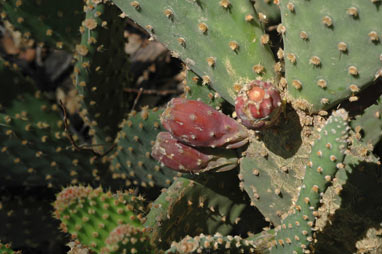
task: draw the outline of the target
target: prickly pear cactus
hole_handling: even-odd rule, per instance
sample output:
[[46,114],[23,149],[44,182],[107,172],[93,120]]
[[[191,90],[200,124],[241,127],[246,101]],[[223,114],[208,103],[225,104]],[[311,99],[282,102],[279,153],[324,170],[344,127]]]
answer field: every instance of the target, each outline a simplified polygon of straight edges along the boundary
[[[324,1],[216,0],[104,0],[62,1],[56,4],[46,0],[0,0],[0,60],[0,87],[0,221],[0,241],[10,242],[27,253],[46,243],[50,253],[60,253],[51,240],[71,236],[70,253],[256,253],[261,254],[346,253],[379,253],[382,245],[381,234],[381,129],[379,89],[382,74],[381,19],[381,0]],[[63,75],[62,90],[75,92],[80,105],[71,110],[68,118],[64,107],[60,108],[53,93],[39,92],[32,84],[44,80],[37,78],[46,58],[57,46],[73,56],[73,64]],[[157,69],[148,46],[156,39],[170,50],[177,69],[183,71],[170,80],[150,82]],[[18,29],[22,34],[12,30],[15,40],[25,40],[37,58],[27,64],[17,55],[7,55],[7,42],[1,38],[4,23],[10,29]],[[148,52],[148,70],[131,74],[131,65],[143,59],[131,50],[139,45],[141,52]],[[58,194],[53,206],[39,194],[47,190]],[[149,93],[158,95],[150,108],[145,105]],[[33,80],[25,77],[24,68],[37,72]],[[0,252],[13,253],[8,247],[0,244]],[[50,208],[54,210],[55,223],[51,223]],[[178,99],[165,94],[181,93]],[[18,189],[26,190],[20,195],[12,193]]]
[[[193,177],[189,179],[181,177],[176,180],[167,190],[163,192],[153,204],[152,208],[147,216],[146,226],[153,229],[151,239],[154,244],[163,248],[168,248],[172,241],[179,241],[187,235],[195,236],[202,233],[207,234],[213,234],[217,232],[223,235],[227,235],[240,225],[243,218],[247,212],[252,211],[252,215],[257,213],[249,207],[248,199],[244,196],[237,187],[238,181],[234,179],[235,173],[233,170],[216,175],[207,172],[199,177]],[[261,222],[254,220],[247,221],[248,225],[244,225],[244,230],[251,230],[251,227],[261,227]]]
[[382,13],[379,7],[379,1],[356,1],[352,2],[344,1],[335,2],[329,1],[280,1],[280,5],[282,20],[282,31],[284,42],[284,53],[286,78],[288,83],[288,93],[292,104],[299,108],[315,111],[332,107],[341,101],[347,98],[352,101],[357,100],[357,93],[382,75],[382,52],[381,36],[379,30]]
[[[110,192],[104,193],[101,188],[94,189],[90,187],[78,186],[74,187],[68,187],[58,194],[54,206],[55,210],[54,214],[56,218],[62,220],[60,226],[63,231],[71,234],[72,238],[77,239],[82,243],[98,253],[102,250],[106,253],[112,253],[118,249],[118,242],[123,243],[123,238],[137,237],[128,234],[138,235],[145,233],[141,229],[145,210],[145,206],[143,202],[143,198],[137,197],[127,191],[114,194]],[[139,228],[130,232],[117,226],[123,224],[127,224],[132,227]],[[135,248],[137,247],[126,244],[125,248]]]
[[80,31],[82,35],[80,44],[76,45],[76,52],[75,56],[77,60],[72,77],[75,85],[82,101],[83,108],[82,113],[85,120],[91,128],[90,134],[98,139],[96,143],[104,144],[110,142],[115,136],[118,130],[118,124],[124,116],[129,107],[128,99],[123,92],[123,88],[127,86],[129,79],[127,71],[129,63],[126,55],[123,51],[124,40],[123,31],[124,23],[122,19],[115,18],[120,12],[115,6],[108,3],[104,3],[100,1],[88,1],[88,4],[83,8],[87,18],[81,24]]
[[154,186],[163,187],[167,187],[171,184],[176,173],[167,167],[163,166],[151,157],[151,147],[154,145],[156,137],[162,128],[160,124],[159,117],[162,111],[155,109],[150,110],[146,107],[140,112],[131,112],[130,117],[121,123],[121,130],[118,134],[115,140],[116,148],[109,157],[111,161],[110,170],[113,175],[113,178],[125,180],[126,186],[140,186],[149,188]]
[[45,99],[41,93],[37,92],[35,95],[25,94],[23,98],[18,101],[14,101],[13,105],[4,114],[0,114],[0,141],[1,139],[0,162],[1,168],[10,169],[0,173],[2,185],[11,186],[16,186],[21,185],[28,186],[45,186],[57,188],[61,185],[72,184],[83,182],[91,183],[97,180],[97,174],[100,164],[86,152],[83,153],[73,150],[64,130],[64,124],[59,112],[58,104],[50,105],[49,101]]
[[231,236],[223,236],[218,233],[212,236],[208,236],[201,234],[200,236],[192,237],[188,236],[183,239],[179,242],[174,242],[169,250],[166,251],[166,254],[193,253],[254,253],[256,248],[253,242],[243,239],[238,236],[233,237]]
[[23,76],[17,66],[18,65],[13,65],[8,61],[6,61],[0,57],[0,79],[2,80],[2,84],[0,88],[0,112],[11,105],[13,100],[22,94],[26,93],[30,93],[34,91],[35,87],[33,81]]
[[276,245],[272,247],[271,253],[304,253],[312,248],[313,236],[312,226],[314,228],[315,219],[318,214],[317,209],[321,199],[321,195],[325,192],[328,186],[336,174],[337,170],[344,167],[343,161],[345,157],[345,151],[347,147],[347,140],[349,128],[348,125],[348,113],[344,110],[339,110],[334,112],[320,132],[320,136],[313,146],[306,170],[303,182],[300,188],[299,196],[296,202],[286,218],[282,220],[281,224],[276,231]]
[[382,134],[382,130],[381,113],[382,113],[381,98],[378,98],[376,104],[372,105],[366,109],[362,115],[358,115],[351,123],[352,128],[356,131],[359,139],[361,138],[365,142],[374,145],[379,142]]
[[273,68],[274,60],[259,22],[258,17],[250,2],[237,0],[225,1],[173,1],[159,2],[151,0],[131,1],[115,0],[116,4],[124,13],[142,26],[155,38],[161,41],[172,51],[173,55],[183,60],[190,69],[197,73],[202,79],[203,84],[210,85],[226,100],[232,104],[237,90],[248,81],[258,77],[269,79],[274,79],[274,73]]
[[183,81],[186,98],[190,100],[196,100],[201,101],[214,108],[218,110],[221,109],[222,106],[225,101],[225,100],[221,98],[219,94],[214,91],[211,87],[204,85],[203,86],[202,80],[198,75],[191,71],[187,71],[185,80]]
[[73,49],[75,44],[78,42],[78,28],[84,16],[82,10],[82,1],[71,0],[60,2],[53,2],[49,0],[34,0],[30,1],[26,0],[1,0],[0,5],[2,10],[1,15],[2,19],[7,18],[26,38],[31,37],[36,40],[36,42],[45,44],[53,47],[69,49]]

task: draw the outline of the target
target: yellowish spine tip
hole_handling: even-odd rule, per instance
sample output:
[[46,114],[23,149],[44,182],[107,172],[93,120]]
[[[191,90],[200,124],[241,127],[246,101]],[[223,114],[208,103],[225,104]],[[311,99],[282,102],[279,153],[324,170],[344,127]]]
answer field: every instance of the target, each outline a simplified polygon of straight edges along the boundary
[[199,23],[198,26],[199,30],[204,34],[208,31],[208,26],[204,23]]
[[140,10],[141,6],[140,8],[140,5],[138,1],[134,1],[129,4],[137,10]]
[[228,0],[221,0],[219,3],[220,6],[226,9],[230,7],[231,5],[230,1]]
[[294,89],[300,90],[302,88],[302,84],[301,81],[297,80],[293,80],[292,83],[292,85],[296,88]]
[[321,87],[322,88],[326,88],[327,86],[327,81],[323,79],[319,79],[317,82],[317,86]]
[[348,69],[348,73],[353,76],[357,76],[359,74],[358,71],[357,67],[353,66],[349,66]]
[[354,17],[354,18],[358,17],[358,9],[355,7],[352,7],[348,8],[346,12],[347,12],[347,14]]
[[229,47],[230,47],[232,51],[237,51],[239,48],[239,44],[235,41],[230,41],[229,43]]
[[309,61],[310,64],[317,66],[321,65],[321,61],[319,57],[317,56],[312,56]]
[[328,27],[332,27],[333,26],[333,22],[332,18],[328,16],[324,16],[322,19],[322,23],[326,26]]

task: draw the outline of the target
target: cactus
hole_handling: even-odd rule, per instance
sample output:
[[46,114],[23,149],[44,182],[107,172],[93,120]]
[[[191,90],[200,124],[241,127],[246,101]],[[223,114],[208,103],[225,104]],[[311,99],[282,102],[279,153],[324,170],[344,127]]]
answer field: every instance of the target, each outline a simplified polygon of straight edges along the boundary
[[[348,97],[350,101],[356,101],[358,92],[368,86],[382,74],[381,52],[382,48],[378,32],[379,23],[374,21],[382,19],[382,12],[378,9],[379,1],[369,1],[350,3],[344,0],[340,3],[329,1],[322,2],[306,1],[299,2],[289,1],[280,1],[280,5],[282,20],[282,31],[285,45],[284,52],[286,77],[288,84],[288,93],[293,104],[297,107],[317,112],[322,109],[328,109]],[[309,20],[305,15],[309,13]],[[351,33],[349,29],[358,33]]]
[[[322,197],[322,206],[318,211],[318,218],[316,222],[315,227],[317,234],[316,239],[318,240],[317,249],[321,252],[330,251],[333,253],[341,253],[354,251],[355,247],[360,249],[369,248],[373,251],[378,249],[373,245],[369,246],[372,240],[376,245],[380,245],[380,240],[371,235],[360,241],[358,231],[353,226],[345,227],[340,225],[357,225],[357,228],[369,228],[374,222],[373,215],[374,217],[375,207],[379,207],[380,203],[380,193],[374,190],[379,190],[381,186],[380,182],[372,179],[379,178],[380,169],[378,159],[370,152],[370,144],[365,143],[357,139],[359,135],[351,132],[349,138],[351,145],[348,150],[344,161],[345,167],[338,170],[331,186],[328,189]],[[345,243],[349,241],[358,241],[357,246],[352,246]],[[327,226],[329,220],[337,227]],[[365,197],[371,202],[365,202]],[[367,230],[372,232],[372,229]]]
[[[102,167],[102,164],[97,162],[94,158],[89,157],[85,159],[87,152],[79,152],[73,151],[64,131],[63,121],[59,114],[57,104],[51,105],[38,91],[34,96],[26,94],[22,100],[14,101],[13,105],[4,114],[0,114],[0,135],[1,145],[0,162],[1,168],[9,168],[10,170],[1,172],[2,179],[1,181],[2,185],[11,186],[16,186],[20,185],[29,186],[46,186],[58,189],[60,185],[74,184],[83,182],[92,183],[97,180],[97,168]],[[29,111],[24,111],[26,107]],[[88,170],[93,168],[93,172]]]
[[201,101],[216,109],[221,109],[222,106],[225,100],[221,98],[219,94],[209,87],[210,86],[203,85],[202,80],[202,79],[198,77],[195,73],[191,71],[187,71],[186,75],[186,79],[184,80],[186,99],[191,100],[196,100]]
[[334,112],[320,132],[320,137],[315,143],[312,148],[310,159],[307,165],[303,183],[296,203],[285,219],[283,219],[276,233],[276,245],[272,248],[271,253],[303,253],[310,250],[313,239],[313,233],[312,228],[314,225],[321,194],[325,192],[329,184],[334,177],[338,169],[344,167],[343,162],[347,146],[348,128],[348,113],[344,110],[339,110]]
[[352,128],[356,131],[358,135],[357,137],[367,143],[374,145],[379,142],[382,134],[382,127],[380,117],[381,119],[381,98],[378,98],[377,103],[367,108],[363,114],[357,116],[351,123]]
[[228,1],[185,1],[181,2],[173,1],[157,3],[151,0],[131,1],[116,0],[116,5],[131,18],[140,24],[155,38],[165,43],[168,48],[173,51],[173,55],[182,59],[190,69],[199,74],[205,84],[211,85],[224,99],[233,104],[236,90],[245,84],[248,80],[252,80],[258,76],[268,79],[274,79],[273,65],[274,60],[266,41],[257,16],[249,1],[232,0]]
[[[185,0],[88,0],[55,4],[45,0],[0,0],[1,12],[0,33],[4,22],[8,28],[21,30],[22,38],[33,38],[28,45],[37,45],[37,59],[27,64],[44,64],[45,53],[59,47],[73,55],[72,76],[63,74],[62,90],[75,89],[81,107],[70,111],[69,120],[62,103],[62,113],[53,92],[40,92],[41,80],[26,77],[19,59],[3,54],[1,47],[5,42],[0,40],[0,64],[0,186],[0,238],[24,251],[59,253],[52,245],[64,247],[57,223],[67,236],[71,235],[70,253],[302,253],[353,253],[378,252],[382,243],[378,237],[381,220],[380,174],[381,136],[379,87],[382,75],[381,36],[380,32],[381,0],[321,1]],[[141,44],[142,48],[155,39],[171,50],[172,55],[184,63],[182,73],[162,87],[150,83],[155,67],[143,72],[144,84],[131,78],[135,56],[129,57],[125,52],[130,50],[138,30],[152,36]],[[185,93],[178,98],[154,92],[149,99],[144,98],[148,85],[151,91],[166,89],[178,91],[182,85]],[[51,197],[41,192],[58,193],[55,203],[54,223],[50,219]],[[158,94],[151,107],[141,106]],[[14,193],[18,189],[26,190],[19,194]]]
[[125,224],[118,226],[110,233],[108,237],[105,241],[107,246],[101,250],[101,253],[107,254],[112,253],[116,254],[119,253],[123,253],[127,251],[131,253],[153,253],[154,248],[150,245],[149,240],[150,242],[149,236],[146,229],[137,228],[128,224]]
[[[117,236],[116,227],[125,223],[138,228],[138,233],[143,221],[144,206],[142,198],[136,197],[127,191],[114,194],[110,192],[104,193],[101,188],[94,189],[90,187],[78,186],[66,188],[58,194],[54,206],[55,210],[54,214],[56,218],[61,220],[60,228],[65,232],[69,232],[73,239],[77,239],[82,243],[98,253],[105,248],[105,253],[115,251],[113,246],[118,242]],[[128,248],[132,247],[127,244]]]
[[36,1],[8,0],[1,0],[0,5],[2,10],[1,14],[2,18],[6,18],[18,29],[22,32],[23,36],[28,38],[31,37],[36,40],[36,42],[45,44],[53,47],[69,49],[73,49],[78,37],[78,28],[83,18],[82,7],[81,1],[73,0],[57,3],[47,0]]
[[[84,8],[86,16],[80,28],[82,35],[81,40],[81,44],[76,45],[76,52],[75,56],[77,60],[74,70],[73,77],[73,81],[82,100],[84,118],[91,128],[90,134],[98,139],[94,143],[104,144],[111,141],[115,136],[118,130],[118,125],[120,121],[124,116],[129,107],[128,99],[124,94],[119,92],[129,83],[129,77],[126,71],[129,64],[127,57],[123,52],[124,39],[123,34],[123,28],[125,23],[120,19],[114,19],[120,12],[115,6],[97,1],[88,1],[88,3]],[[109,62],[104,60],[109,58]],[[111,47],[116,50],[110,50]]]
[[177,243],[173,243],[170,249],[166,251],[166,254],[175,253],[225,253],[255,253],[255,247],[254,242],[243,239],[238,236],[233,237],[231,236],[223,236],[218,233],[212,236],[206,236],[202,234],[200,236],[192,237],[188,236],[183,239]]
[[[166,191],[161,194],[153,204],[152,208],[146,218],[145,226],[153,229],[151,240],[154,244],[164,249],[169,248],[172,241],[179,241],[187,235],[195,236],[202,233],[207,234],[213,234],[217,232],[223,235],[227,235],[235,228],[240,225],[245,213],[251,211],[256,214],[249,206],[246,199],[239,190],[232,182],[237,183],[233,177],[237,174],[233,171],[230,171],[217,174],[205,173],[197,177],[193,177],[189,179],[182,177],[178,178]],[[244,226],[244,231],[261,225],[259,221],[254,220],[245,222],[249,224]],[[195,218],[190,221],[189,218]],[[231,180],[231,182],[226,181]]]
[[256,0],[254,4],[255,8],[257,11],[259,16],[259,20],[266,25],[276,25],[280,22],[281,18],[281,15],[279,6],[271,0]]
[[161,111],[154,109],[150,110],[145,106],[140,113],[134,112],[136,111],[131,112],[130,117],[121,123],[121,130],[118,134],[115,140],[116,144],[117,144],[116,149],[109,157],[111,161],[110,170],[114,178],[126,180],[126,185],[140,186],[149,188],[154,186],[167,187],[172,183],[173,177],[177,175],[166,167],[161,166],[158,162],[154,160],[150,157],[151,147],[154,144],[156,135],[160,132],[161,128],[159,118]]
[[25,187],[22,189],[19,187],[2,186],[0,193],[0,222],[2,226],[0,229],[0,239],[4,242],[11,242],[13,249],[21,250],[24,252],[35,253],[42,249],[47,253],[59,253],[67,240],[63,234],[57,230],[59,223],[51,216],[52,210],[51,202],[54,201],[55,193],[52,189],[41,187]]
[[0,112],[11,105],[13,100],[19,96],[24,93],[30,93],[34,91],[35,87],[32,80],[29,78],[23,77],[17,65],[12,66],[10,62],[5,60],[0,57],[0,79],[2,80],[2,84],[0,87]]

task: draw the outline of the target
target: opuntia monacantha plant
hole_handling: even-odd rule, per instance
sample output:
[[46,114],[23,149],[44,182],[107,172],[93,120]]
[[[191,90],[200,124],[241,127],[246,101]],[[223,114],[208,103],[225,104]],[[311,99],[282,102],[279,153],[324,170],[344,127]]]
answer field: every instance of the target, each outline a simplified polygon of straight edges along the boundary
[[[67,102],[42,90],[41,79],[28,76],[15,58],[4,54],[0,61],[0,253],[16,253],[10,247],[24,252],[59,253],[52,238],[59,238],[70,247],[69,253],[266,253],[274,254],[331,253],[381,253],[382,193],[380,158],[382,129],[380,89],[382,74],[382,2],[378,0],[309,0],[93,0],[53,2],[49,0],[0,0],[1,23],[43,52],[61,50],[72,56],[72,74],[68,78],[76,94],[77,107],[74,111]],[[161,97],[152,108],[137,103],[145,90],[137,86],[132,60],[125,51],[126,30],[133,25],[146,33],[148,43],[160,42],[182,63],[184,92],[177,98]],[[82,133],[74,125],[74,116],[81,118]]]

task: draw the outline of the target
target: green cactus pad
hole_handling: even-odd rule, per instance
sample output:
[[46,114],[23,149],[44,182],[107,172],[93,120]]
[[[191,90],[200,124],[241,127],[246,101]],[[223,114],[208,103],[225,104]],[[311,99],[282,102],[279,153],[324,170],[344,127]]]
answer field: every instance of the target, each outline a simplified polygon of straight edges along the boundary
[[0,79],[2,83],[0,87],[0,112],[1,112],[11,105],[12,101],[24,93],[31,92],[35,90],[34,84],[30,78],[24,77],[16,65],[11,65],[10,62],[3,60],[0,56]]
[[18,187],[14,188],[7,186],[1,186],[0,195],[0,225],[0,239],[4,242],[11,242],[13,249],[23,250],[23,252],[32,253],[36,253],[42,249],[47,253],[59,253],[62,247],[66,242],[65,235],[57,230],[59,224],[57,220],[53,219],[51,215],[53,209],[51,203],[54,199],[54,195],[52,189],[37,187]]
[[155,38],[162,42],[173,52],[173,56],[181,58],[187,66],[201,77],[204,84],[209,84],[225,99],[232,104],[240,86],[260,75],[266,79],[274,79],[273,67],[274,61],[273,56],[268,46],[262,44],[263,31],[253,7],[249,1],[234,0],[228,1],[209,0],[187,1],[181,1],[171,0],[167,1],[145,0],[136,1],[114,0],[124,13],[143,27]]
[[313,137],[305,137],[301,141],[301,129],[299,117],[294,111],[289,111],[286,116],[282,115],[280,117],[281,124],[269,129],[264,130],[260,135],[262,142],[253,137],[250,141],[250,144],[244,156],[240,162],[240,172],[239,177],[241,181],[240,185],[243,190],[245,190],[251,199],[253,205],[257,207],[267,220],[275,225],[279,225],[281,220],[281,216],[287,212],[290,206],[292,199],[296,199],[297,193],[296,189],[301,185],[301,179],[304,173],[304,167],[308,161],[308,156],[310,149],[309,143]]
[[341,109],[333,112],[320,132],[320,136],[313,146],[303,181],[297,201],[289,212],[288,216],[282,220],[282,224],[276,230],[276,237],[275,244],[270,251],[273,254],[283,253],[281,254],[305,253],[310,250],[313,242],[313,229],[317,214],[317,209],[320,203],[321,196],[326,190],[339,168],[343,168],[342,160],[344,160],[348,134],[348,116],[345,110]]
[[[354,252],[355,245],[348,243],[353,242],[357,242],[357,248],[365,247],[378,253],[374,246],[380,245],[381,239],[377,237],[373,239],[369,236],[363,236],[364,244],[361,245],[359,235],[367,229],[372,231],[376,224],[379,224],[381,220],[378,214],[382,206],[381,202],[382,198],[380,190],[381,186],[380,176],[381,170],[378,160],[372,152],[372,147],[364,142],[359,141],[356,133],[351,133],[350,137],[351,145],[348,149],[344,160],[345,168],[339,169],[333,181],[333,185],[329,186],[322,198],[322,205],[319,210],[319,215],[315,225],[317,232],[317,238],[318,242],[315,246],[317,252],[338,254]],[[374,244],[370,245],[371,241]]]
[[220,109],[224,101],[215,91],[208,86],[202,84],[202,79],[193,72],[191,71],[187,71],[185,82],[185,89],[186,98],[190,100],[198,100],[203,102],[207,104],[216,109]]
[[124,47],[125,41],[123,31],[125,23],[122,19],[118,17],[120,13],[119,9],[113,5],[99,1],[88,1],[88,3],[84,8],[86,16],[80,28],[82,35],[81,44],[77,45],[75,57],[77,60],[74,70],[73,77],[73,81],[82,100],[83,109],[82,114],[86,122],[91,128],[90,135],[97,138],[96,142],[101,144],[110,143],[114,138],[118,130],[118,125],[125,115],[129,110],[129,99],[127,93],[122,92],[129,82],[128,69],[129,64],[127,56],[124,51]]
[[79,41],[79,36],[78,29],[84,16],[82,11],[83,1],[73,0],[60,1],[42,0],[0,0],[0,6],[2,10],[1,15],[9,20],[16,28],[22,32],[25,37],[32,37],[38,42],[44,43],[51,47],[63,48],[71,50],[74,49],[74,45]]
[[46,186],[58,188],[62,185],[81,183],[94,183],[99,180],[97,176],[98,168],[101,164],[94,160],[89,152],[82,152],[74,151],[64,131],[63,121],[59,113],[59,107],[55,104],[51,105],[39,92],[34,95],[24,95],[24,98],[14,102],[12,106],[7,109],[6,114],[0,114],[0,167],[8,170],[2,170],[0,181],[2,185],[10,186],[13,185]]
[[106,240],[110,234],[118,225],[127,224],[138,228],[142,228],[143,217],[145,209],[142,197],[135,196],[129,191],[113,193],[109,192],[103,192],[102,188],[94,189],[90,187],[78,186],[74,186],[66,188],[58,194],[54,206],[55,210],[54,214],[56,218],[61,220],[60,228],[65,232],[71,234],[72,238],[77,239],[84,245],[89,247],[98,253],[106,246]]
[[173,179],[176,175],[180,176],[181,174],[161,165],[151,157],[151,149],[159,132],[163,130],[160,123],[159,117],[162,111],[157,109],[149,110],[146,106],[139,112],[131,112],[129,118],[125,120],[121,123],[121,130],[118,134],[115,140],[117,145],[115,151],[109,156],[111,160],[110,170],[115,178],[126,179],[126,185],[140,186],[149,188],[154,186],[163,187],[167,187],[172,183]]
[[379,5],[379,1],[337,1],[326,0],[322,1],[280,1],[280,7],[282,15],[282,29],[284,41],[284,52],[286,77],[288,84],[288,92],[293,105],[314,112],[332,107],[349,96],[350,101],[357,100],[356,94],[376,79],[382,76],[382,49],[380,29],[382,25],[382,12]]
[[274,25],[280,23],[281,17],[280,9],[278,5],[273,2],[273,0],[256,0],[254,4],[256,10],[259,14],[259,19],[266,25]]
[[[207,234],[213,234],[218,233],[226,235],[232,232],[236,225],[241,223],[241,219],[245,220],[244,228],[248,230],[253,230],[261,225],[255,217],[257,213],[249,207],[249,201],[237,187],[238,183],[235,170],[219,173],[204,173],[189,179],[181,177],[176,180],[170,187],[161,194],[153,204],[146,221],[145,225],[153,230],[151,239],[153,243],[163,249],[169,248],[172,241],[179,241],[187,235],[195,236],[202,233]],[[246,219],[242,218],[247,212],[253,215]]]
[[382,119],[381,121],[382,113],[382,107],[381,98],[379,98],[376,103],[377,104],[372,105],[366,109],[362,114],[358,116],[353,120],[351,122],[351,126],[360,136],[364,142],[374,145],[379,142],[382,136]]
[[113,230],[105,241],[107,246],[101,250],[101,254],[109,254],[132,253],[148,253],[146,254],[152,253],[154,254],[154,247],[150,243],[149,234],[147,229],[138,228],[128,224],[124,224],[118,226]]

